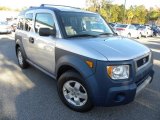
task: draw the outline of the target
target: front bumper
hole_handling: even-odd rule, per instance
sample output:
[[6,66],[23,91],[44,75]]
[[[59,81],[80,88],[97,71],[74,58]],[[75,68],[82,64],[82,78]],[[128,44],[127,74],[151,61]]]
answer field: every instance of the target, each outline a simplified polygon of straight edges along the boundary
[[123,86],[110,88],[110,90],[109,90],[105,106],[110,106],[121,105],[129,103],[133,101],[134,99],[141,91],[142,90],[150,83],[151,83],[153,78],[154,72],[152,69],[149,74],[144,78],[140,80],[142,82],[138,85],[135,83],[134,83],[130,85],[125,85]]
[[[97,67],[95,75],[94,75],[90,77],[86,80],[89,88],[90,88],[91,98],[95,106],[114,106],[127,104],[133,101],[138,93],[150,83],[152,83],[151,82],[153,78],[154,72],[152,68],[153,64],[151,64],[147,66],[143,69],[138,72],[136,72],[134,65],[132,62],[127,61],[123,63],[125,64],[129,64],[130,63],[132,69],[130,70],[132,71],[131,73],[130,80],[121,82],[117,81],[119,82],[111,81],[106,75],[106,71],[104,74],[103,70],[104,71],[107,69],[102,67],[103,63],[96,63],[99,64],[99,67]],[[118,62],[117,64],[119,64]],[[152,79],[149,79],[150,78]]]

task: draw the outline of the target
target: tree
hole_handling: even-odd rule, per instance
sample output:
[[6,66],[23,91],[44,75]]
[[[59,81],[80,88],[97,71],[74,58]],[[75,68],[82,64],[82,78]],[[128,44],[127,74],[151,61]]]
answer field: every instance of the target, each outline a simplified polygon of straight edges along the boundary
[[10,8],[2,6],[0,6],[0,10],[5,10],[3,11],[12,10]]
[[[154,21],[157,20],[160,16],[160,8],[155,8],[157,9],[150,8],[150,10],[147,10],[144,5],[136,6],[132,6],[128,9],[126,9],[125,10],[124,5],[120,5],[112,4],[112,1],[110,0],[87,0],[88,7],[87,10],[95,12],[97,12],[102,15],[105,20],[111,22],[116,22],[133,23],[137,23],[144,24],[149,22],[147,21],[154,20]],[[126,11],[125,14],[124,16],[124,11]]]

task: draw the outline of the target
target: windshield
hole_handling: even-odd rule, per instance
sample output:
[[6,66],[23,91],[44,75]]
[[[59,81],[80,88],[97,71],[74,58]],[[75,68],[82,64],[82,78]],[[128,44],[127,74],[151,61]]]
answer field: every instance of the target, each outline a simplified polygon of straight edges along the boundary
[[90,35],[94,36],[101,35],[106,33],[110,34],[114,34],[110,28],[104,20],[97,14],[85,13],[68,12],[65,12],[61,13],[61,16],[63,24],[67,37],[81,36],[85,35],[83,36],[92,36]]
[[112,27],[113,27],[117,24],[111,23],[108,24]]
[[139,29],[146,29],[146,26],[140,26]]
[[115,27],[125,28],[129,25],[117,24],[117,26]]

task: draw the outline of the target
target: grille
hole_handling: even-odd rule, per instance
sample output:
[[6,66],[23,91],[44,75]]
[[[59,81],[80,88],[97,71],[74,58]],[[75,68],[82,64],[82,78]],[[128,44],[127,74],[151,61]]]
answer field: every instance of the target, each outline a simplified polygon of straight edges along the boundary
[[137,66],[138,68],[146,64],[147,62],[148,64],[149,59],[149,55],[147,56],[142,58],[138,60],[137,61]]
[[146,69],[148,70],[143,71],[141,74],[136,77],[136,81],[135,82],[137,86],[138,86],[143,83],[146,78],[147,80],[147,78],[150,74],[150,69]]

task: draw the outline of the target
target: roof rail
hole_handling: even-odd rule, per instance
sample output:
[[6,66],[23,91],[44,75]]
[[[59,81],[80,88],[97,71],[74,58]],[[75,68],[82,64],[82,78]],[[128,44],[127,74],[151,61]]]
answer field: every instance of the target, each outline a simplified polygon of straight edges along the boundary
[[38,8],[35,6],[31,6],[28,8]]
[[52,7],[57,6],[68,7],[77,9],[81,9],[80,8],[68,6],[63,5],[59,5],[47,4],[41,4],[40,7],[50,6],[54,6]]

